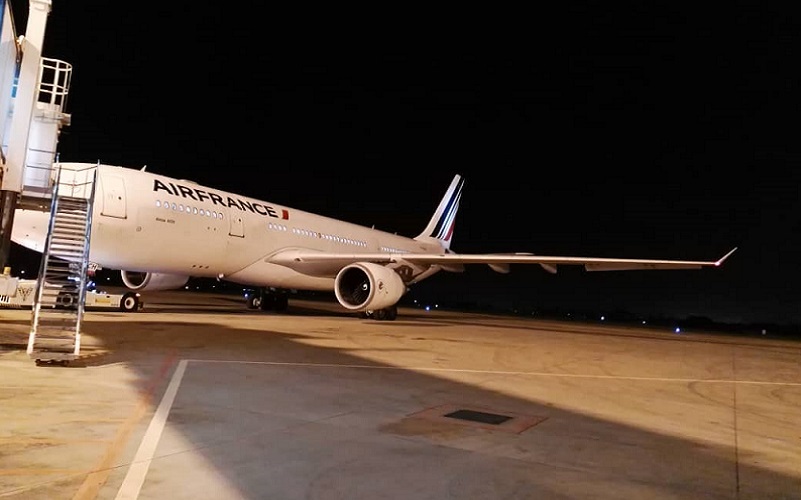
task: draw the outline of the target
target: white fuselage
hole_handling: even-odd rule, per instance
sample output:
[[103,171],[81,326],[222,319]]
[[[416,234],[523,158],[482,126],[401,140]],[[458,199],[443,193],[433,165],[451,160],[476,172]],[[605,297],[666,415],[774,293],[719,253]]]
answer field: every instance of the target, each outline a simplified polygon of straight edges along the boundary
[[[189,181],[175,179],[143,171],[114,166],[85,164],[62,164],[62,172],[98,168],[91,234],[89,260],[105,268],[200,277],[219,277],[242,284],[311,290],[332,290],[338,266],[328,265],[304,269],[300,272],[290,267],[268,262],[271,256],[283,251],[294,249],[332,253],[420,252],[441,250],[435,245],[280,205],[202,186]],[[49,212],[17,209],[12,232],[13,241],[39,252],[43,250],[48,228]],[[60,186],[65,187],[64,174]],[[416,276],[425,270],[416,269]]]

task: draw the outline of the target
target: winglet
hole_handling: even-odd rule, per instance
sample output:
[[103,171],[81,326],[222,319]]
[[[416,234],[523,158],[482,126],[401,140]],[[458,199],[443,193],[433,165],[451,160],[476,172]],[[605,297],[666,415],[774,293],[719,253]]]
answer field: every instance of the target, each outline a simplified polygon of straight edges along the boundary
[[714,264],[715,266],[719,266],[730,256],[736,251],[738,247],[735,247],[717,261]]

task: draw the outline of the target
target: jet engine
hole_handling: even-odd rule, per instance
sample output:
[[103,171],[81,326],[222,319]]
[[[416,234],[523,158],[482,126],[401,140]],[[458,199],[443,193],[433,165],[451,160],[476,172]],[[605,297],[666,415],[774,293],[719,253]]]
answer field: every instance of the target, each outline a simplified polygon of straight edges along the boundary
[[126,287],[133,290],[142,291],[170,290],[181,288],[188,282],[190,276],[159,273],[125,271],[121,271],[121,278]]
[[407,290],[406,285],[398,274],[392,269],[374,263],[359,262],[349,265],[340,270],[335,279],[335,295],[340,304],[347,309],[353,311],[374,311],[394,306]]

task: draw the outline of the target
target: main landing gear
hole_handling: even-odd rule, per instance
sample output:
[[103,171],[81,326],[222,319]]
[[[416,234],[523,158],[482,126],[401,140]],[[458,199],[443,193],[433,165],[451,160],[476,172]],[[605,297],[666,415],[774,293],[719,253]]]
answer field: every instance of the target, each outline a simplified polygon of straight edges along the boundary
[[364,311],[358,314],[360,317],[366,319],[371,319],[381,321],[392,321],[396,319],[397,315],[397,306],[394,305],[389,307],[381,309]]
[[264,311],[277,311],[279,312],[286,311],[288,307],[288,294],[282,291],[271,289],[259,289],[247,297],[247,307],[250,309],[260,309]]

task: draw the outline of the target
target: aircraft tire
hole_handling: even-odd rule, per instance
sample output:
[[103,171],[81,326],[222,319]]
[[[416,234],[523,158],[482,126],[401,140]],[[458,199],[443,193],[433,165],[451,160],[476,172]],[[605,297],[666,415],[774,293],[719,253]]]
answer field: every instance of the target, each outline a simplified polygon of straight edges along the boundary
[[121,311],[126,312],[134,312],[138,310],[139,306],[139,298],[136,293],[132,292],[128,292],[123,295],[119,307]]
[[62,292],[57,295],[56,301],[56,306],[60,308],[67,308],[76,307],[76,302],[77,302],[72,294],[66,292]]

